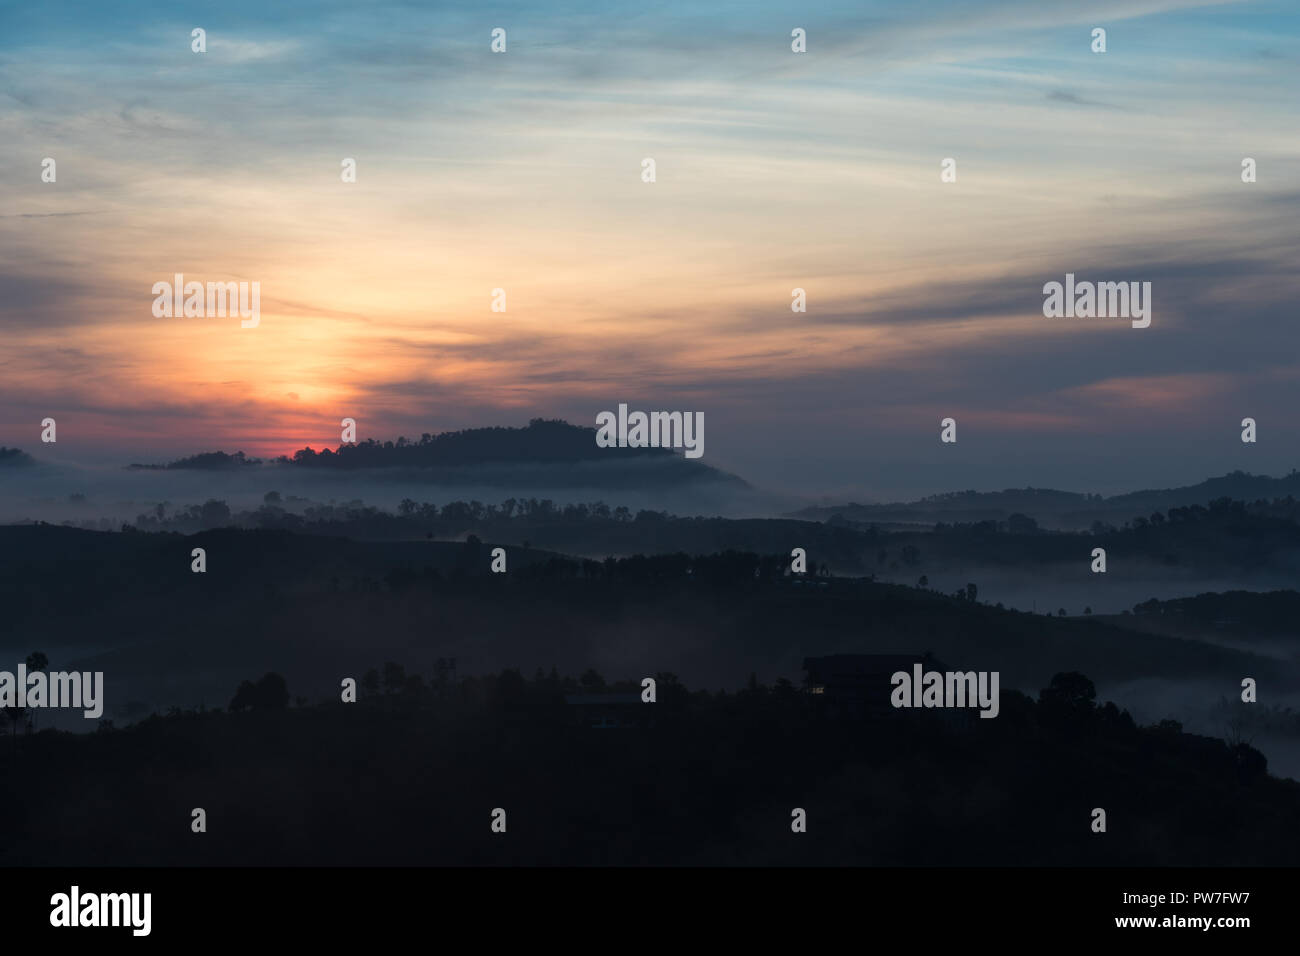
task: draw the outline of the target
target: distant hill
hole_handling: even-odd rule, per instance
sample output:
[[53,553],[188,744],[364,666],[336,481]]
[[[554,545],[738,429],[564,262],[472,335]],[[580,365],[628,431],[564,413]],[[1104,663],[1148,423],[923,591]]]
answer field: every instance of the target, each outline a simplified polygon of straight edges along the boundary
[[[1233,649],[1133,631],[1124,619],[1057,618],[1009,611],[931,591],[852,578],[791,576],[788,551],[640,555],[604,560],[562,558],[549,548],[524,547],[503,539],[363,541],[282,531],[218,529],[195,534],[106,533],[42,525],[0,527],[0,603],[7,611],[0,646],[11,656],[38,648],[55,660],[109,654],[119,679],[116,704],[139,698],[181,705],[226,694],[247,671],[275,663],[294,684],[333,688],[352,662],[379,654],[427,667],[437,655],[460,656],[466,668],[575,666],[598,657],[609,666],[634,667],[648,656],[704,687],[736,686],[748,671],[795,675],[809,647],[822,653],[931,651],[950,666],[998,669],[1006,687],[1039,685],[1060,670],[1079,669],[1102,681],[1265,673],[1290,681],[1294,667]],[[507,548],[509,573],[491,573],[491,549]],[[206,549],[208,572],[191,573],[191,551]],[[165,625],[181,618],[188,622],[183,635]]]
[[244,466],[259,465],[263,463],[261,459],[246,457],[242,450],[233,454],[217,451],[194,455],[165,464],[132,464],[127,467],[133,470],[222,470],[237,469]]
[[1135,507],[1137,513],[1158,509],[1166,510],[1170,507],[1198,504],[1225,497],[1246,502],[1300,496],[1300,471],[1294,470],[1283,479],[1237,471],[1215,478],[1211,478],[1191,486],[1161,490],[1144,490],[1116,496],[1106,499],[1108,505]]
[[1116,524],[1173,508],[1204,504],[1225,498],[1248,503],[1300,497],[1300,470],[1281,478],[1253,475],[1239,471],[1191,485],[1172,489],[1149,489],[1112,496],[1030,488],[987,492],[965,491],[940,494],[905,503],[869,504],[848,503],[844,505],[811,507],[793,513],[791,517],[848,524],[909,524],[932,525],[938,522],[972,523],[984,521],[1005,521],[1017,514],[1030,516],[1045,526],[1066,529],[1088,528],[1094,521]]
[[31,456],[19,449],[0,446],[0,468],[9,467],[21,467],[33,465],[35,461]]
[[596,429],[568,424],[561,420],[546,420],[538,418],[524,428],[491,427],[422,435],[418,441],[400,437],[395,441],[381,442],[373,439],[317,452],[305,447],[290,457],[280,457],[279,462],[305,467],[344,468],[427,467],[463,466],[497,462],[558,463],[619,459],[676,457],[673,450],[662,448],[602,448],[596,445]]
[[207,452],[160,465],[129,465],[136,470],[193,470],[228,471],[250,466],[279,467],[328,471],[372,470],[440,480],[471,480],[491,484],[525,479],[543,483],[611,486],[664,485],[696,481],[722,481],[746,489],[747,482],[666,448],[601,448],[595,443],[596,429],[538,418],[525,427],[490,427],[423,435],[417,441],[401,436],[394,441],[369,440],[316,451],[309,447],[267,463],[241,453]]

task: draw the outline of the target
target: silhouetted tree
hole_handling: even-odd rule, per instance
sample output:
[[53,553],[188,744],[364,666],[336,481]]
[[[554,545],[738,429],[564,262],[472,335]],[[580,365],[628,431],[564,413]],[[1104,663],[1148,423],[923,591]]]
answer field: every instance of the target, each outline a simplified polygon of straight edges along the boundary
[[225,501],[210,499],[200,508],[200,520],[204,528],[222,527],[230,522],[231,512]]
[[25,708],[16,706],[9,706],[4,708],[5,715],[11,723],[11,736],[16,737],[16,733],[18,725],[23,722],[25,715]]
[[287,707],[290,697],[285,679],[277,673],[269,672],[255,683],[245,680],[240,684],[234,697],[227,708],[233,712],[248,710],[282,710]]
[[390,695],[397,694],[405,684],[406,677],[403,665],[390,661],[383,664],[383,681],[385,693]]
[[1096,691],[1094,683],[1084,675],[1077,672],[1067,672],[1054,675],[1048,687],[1041,690],[1039,696],[1040,711],[1045,718],[1068,724],[1081,724],[1093,715],[1096,705]]
[[1265,776],[1267,772],[1267,758],[1259,751],[1245,743],[1239,743],[1231,749],[1237,766],[1239,775],[1243,780],[1247,781]]
[[1007,528],[1009,533],[1014,534],[1032,534],[1038,532],[1038,523],[1034,518],[1020,513],[1016,513],[1009,516],[1007,520]]
[[[28,671],[45,671],[48,666],[48,657],[43,653],[38,651],[28,655],[25,662]],[[35,711],[33,711],[30,718],[32,728],[35,729],[37,719]]]

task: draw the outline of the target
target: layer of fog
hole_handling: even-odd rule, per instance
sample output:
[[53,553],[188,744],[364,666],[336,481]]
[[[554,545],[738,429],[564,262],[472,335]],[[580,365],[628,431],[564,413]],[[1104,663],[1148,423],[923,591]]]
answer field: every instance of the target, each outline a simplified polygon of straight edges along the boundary
[[[1187,732],[1247,743],[1265,755],[1272,775],[1300,780],[1300,712],[1288,731],[1261,727],[1263,710],[1278,711],[1300,711],[1300,691],[1291,680],[1280,675],[1274,681],[1259,675],[1224,675],[1223,681],[1146,679],[1098,684],[1098,699],[1114,701],[1117,706],[1128,711],[1139,724],[1151,725],[1165,719],[1177,720]],[[1258,683],[1256,704],[1240,703],[1241,679],[1254,676]]]
[[654,462],[611,465],[596,462],[559,466],[537,465],[487,465],[430,472],[345,470],[266,465],[217,470],[140,470],[41,463],[25,467],[0,467],[0,523],[38,520],[115,530],[164,502],[168,513],[212,499],[222,500],[234,511],[255,510],[270,491],[319,503],[341,505],[358,501],[393,513],[403,499],[440,505],[459,500],[496,504],[508,499],[550,499],[558,505],[599,501],[636,511],[644,509],[689,516],[757,517],[784,513],[799,502],[728,481],[659,482]]

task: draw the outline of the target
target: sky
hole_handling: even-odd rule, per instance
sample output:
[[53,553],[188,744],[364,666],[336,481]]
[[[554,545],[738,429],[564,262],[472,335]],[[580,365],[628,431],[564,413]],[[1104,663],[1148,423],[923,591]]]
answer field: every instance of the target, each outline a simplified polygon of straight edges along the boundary
[[[605,408],[703,411],[707,423],[705,461],[769,488],[832,499],[895,500],[946,490],[1044,486],[1105,493],[1182,484],[1236,469],[1283,475],[1300,459],[1300,275],[1300,10],[1295,3],[1073,2],[430,4],[378,3],[6,4],[0,18],[0,442],[55,462],[157,461],[215,449],[271,455],[338,443],[341,418],[355,417],[363,440],[555,417],[590,426]],[[1042,286],[1069,273],[1082,280],[1151,282],[1152,320],[1044,318]],[[179,272],[189,280],[260,283],[261,323],[247,330],[231,317],[154,317],[152,285]],[[40,444],[40,421],[57,419],[58,444]],[[1240,442],[1242,418],[1257,419],[1258,443]],[[957,420],[957,443],[940,443],[940,420]],[[806,30],[807,53],[791,52],[792,29]],[[1257,182],[1242,183],[1242,158],[1256,160]],[[941,182],[941,160],[956,159],[956,182]],[[807,312],[791,312],[792,289],[805,289]],[[1094,27],[1106,29],[1106,53],[1091,51]],[[507,52],[490,51],[495,27],[506,30]],[[206,30],[206,53],[191,51],[193,28]],[[356,159],[356,183],[342,182],[341,162]],[[44,158],[56,159],[56,182],[41,181]],[[496,288],[506,290],[506,312],[490,310]],[[643,159],[655,159],[655,182],[642,181]]]

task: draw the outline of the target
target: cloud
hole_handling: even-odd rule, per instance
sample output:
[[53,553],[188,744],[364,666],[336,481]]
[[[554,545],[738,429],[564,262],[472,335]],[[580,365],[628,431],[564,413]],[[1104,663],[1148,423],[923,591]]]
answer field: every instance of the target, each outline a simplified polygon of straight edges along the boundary
[[0,214],[0,219],[9,219],[13,218],[26,219],[34,219],[72,217],[91,215],[97,215],[98,211],[70,211],[66,212],[38,213]]
[[1066,90],[1056,89],[1046,94],[1047,99],[1054,102],[1060,102],[1075,105],[1096,107],[1106,109],[1121,109],[1121,107],[1113,104],[1085,98]]

